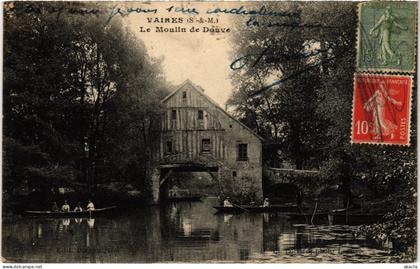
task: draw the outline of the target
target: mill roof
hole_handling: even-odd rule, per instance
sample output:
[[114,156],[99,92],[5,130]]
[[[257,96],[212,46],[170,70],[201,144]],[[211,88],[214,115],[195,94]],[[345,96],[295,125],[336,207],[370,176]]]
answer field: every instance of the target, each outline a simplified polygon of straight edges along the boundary
[[243,123],[236,119],[226,111],[217,104],[217,103],[204,93],[204,89],[201,87],[193,83],[188,79],[181,84],[179,85],[177,89],[173,91],[164,98],[161,102],[164,103],[168,100],[183,88],[187,85],[190,85],[192,89],[193,89],[205,99],[214,106],[221,111],[230,118],[246,129],[248,131],[255,136],[261,141],[265,140],[250,128]]

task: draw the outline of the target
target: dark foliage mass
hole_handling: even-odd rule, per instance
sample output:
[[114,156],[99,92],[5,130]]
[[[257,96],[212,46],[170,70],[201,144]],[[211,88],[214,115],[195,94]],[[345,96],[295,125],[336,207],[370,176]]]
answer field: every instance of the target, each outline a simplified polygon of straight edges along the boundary
[[148,189],[148,169],[154,143],[157,137],[155,132],[160,112],[160,100],[167,92],[158,63],[149,57],[143,44],[117,18],[106,24],[107,18],[101,15],[68,14],[72,10],[88,10],[85,3],[29,3],[5,3],[4,28],[4,83],[3,186],[3,190],[10,193],[16,192],[23,184],[44,193],[55,187],[72,186],[77,183],[86,190],[100,183],[115,181],[133,182],[138,188]]
[[[324,186],[339,184],[343,199],[343,205],[360,203],[360,197],[373,201],[382,200],[391,201],[393,205],[383,224],[366,228],[372,233],[391,240],[400,251],[413,254],[416,242],[416,118],[412,117],[411,132],[411,143],[410,147],[360,145],[350,144],[353,86],[353,75],[355,71],[357,12],[356,3],[344,3],[328,2],[310,3],[285,2],[269,4],[266,8],[283,11],[290,16],[281,17],[257,16],[247,22],[239,18],[236,22],[237,34],[234,38],[234,59],[243,58],[235,63],[233,77],[236,89],[228,103],[242,121],[253,128],[270,142],[265,148],[264,159],[265,165],[278,166],[286,160],[291,160],[298,169],[320,169],[322,180],[317,182]],[[364,193],[354,194],[361,186],[366,187]],[[416,105],[414,101],[412,115],[416,115]],[[272,84],[285,78],[280,84]]]

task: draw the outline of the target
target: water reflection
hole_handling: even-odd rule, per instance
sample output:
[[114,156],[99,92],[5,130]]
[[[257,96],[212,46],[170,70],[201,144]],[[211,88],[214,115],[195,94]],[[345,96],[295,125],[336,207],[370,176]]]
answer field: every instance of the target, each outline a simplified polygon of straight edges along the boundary
[[323,261],[358,261],[364,262],[383,261],[389,257],[389,250],[380,248],[377,244],[355,234],[356,227],[346,226],[312,226],[293,223],[284,215],[271,213],[228,215],[215,213],[211,206],[217,204],[217,199],[207,199],[200,203],[176,203],[163,207],[152,207],[132,212],[116,217],[90,219],[86,218],[64,219],[32,218],[32,219],[17,217],[3,219],[3,256],[8,260],[15,262],[99,262],[104,263],[121,262],[186,262],[231,261],[306,262]]
[[70,219],[62,219],[62,224],[66,229],[70,224]]
[[93,228],[94,228],[95,223],[95,219],[87,219],[87,223],[88,227],[92,229]]
[[38,239],[42,237],[42,224],[38,224],[37,235],[37,237]]

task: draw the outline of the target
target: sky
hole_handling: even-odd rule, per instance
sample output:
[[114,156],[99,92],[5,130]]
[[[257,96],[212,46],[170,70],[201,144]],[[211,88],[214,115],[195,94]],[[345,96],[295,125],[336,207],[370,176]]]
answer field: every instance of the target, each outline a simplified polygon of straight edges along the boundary
[[[200,86],[204,89],[206,94],[223,107],[232,92],[232,86],[230,80],[230,67],[232,50],[229,39],[229,33],[223,33],[215,34],[199,32],[200,33],[156,33],[154,29],[158,26],[169,27],[182,26],[190,27],[192,24],[183,23],[181,24],[170,24],[148,23],[147,18],[165,18],[171,16],[165,15],[152,15],[134,14],[124,19],[128,27],[145,43],[148,52],[151,57],[159,58],[163,57],[163,68],[167,81],[175,85],[179,85],[186,80],[189,79],[195,84]],[[219,26],[229,27],[229,16],[219,16]],[[140,32],[140,26],[151,28],[151,32]],[[184,21],[189,16],[183,15],[172,15],[175,17],[183,17]],[[201,28],[207,24],[201,24],[195,23],[194,25]]]

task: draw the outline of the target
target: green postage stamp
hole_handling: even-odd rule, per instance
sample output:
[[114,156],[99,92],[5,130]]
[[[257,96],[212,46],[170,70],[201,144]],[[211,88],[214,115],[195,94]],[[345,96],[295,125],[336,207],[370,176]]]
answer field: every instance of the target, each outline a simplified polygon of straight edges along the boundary
[[415,69],[416,9],[416,2],[378,2],[377,1],[360,3],[359,10],[358,41],[358,46],[357,67],[358,71],[373,71],[413,73]]

